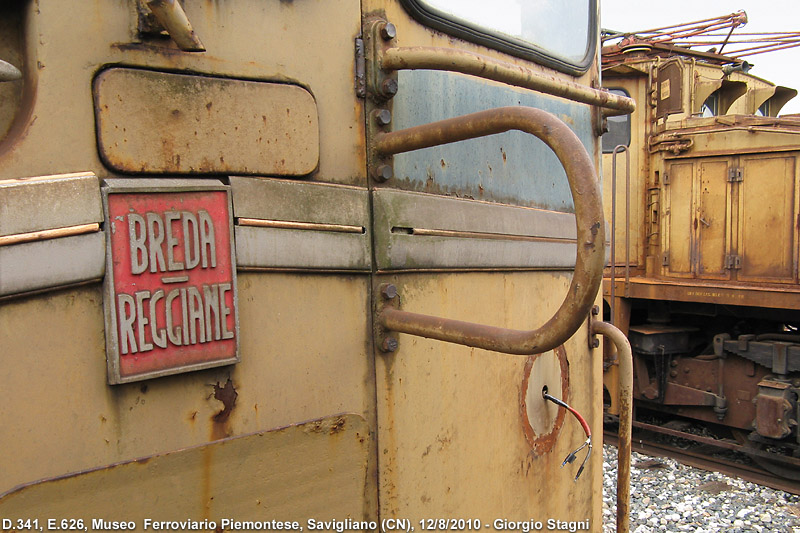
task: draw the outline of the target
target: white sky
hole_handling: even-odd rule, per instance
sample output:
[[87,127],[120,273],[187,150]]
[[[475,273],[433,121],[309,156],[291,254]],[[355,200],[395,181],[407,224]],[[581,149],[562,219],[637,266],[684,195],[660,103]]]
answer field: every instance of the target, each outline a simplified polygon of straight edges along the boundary
[[[800,0],[671,0],[662,2],[625,0],[599,0],[601,4],[601,27],[624,32],[630,32],[726,15],[744,9],[748,16],[748,23],[736,32],[755,32],[800,31]],[[800,47],[745,57],[754,66],[750,73],[777,84],[800,90]],[[800,113],[800,96],[797,96],[782,108],[781,114]]]

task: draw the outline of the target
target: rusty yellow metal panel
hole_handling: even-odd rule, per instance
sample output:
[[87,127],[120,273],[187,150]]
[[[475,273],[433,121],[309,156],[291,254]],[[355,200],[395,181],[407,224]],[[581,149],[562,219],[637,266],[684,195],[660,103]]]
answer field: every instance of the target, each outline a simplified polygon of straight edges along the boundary
[[740,184],[739,203],[739,253],[741,257],[741,270],[738,275],[740,280],[774,282],[791,282],[796,278],[794,264],[796,240],[794,233],[796,225],[797,164],[794,154],[741,157],[743,180]]
[[697,195],[697,240],[698,244],[697,271],[697,277],[715,279],[728,279],[730,270],[726,269],[725,256],[729,254],[730,246],[729,238],[730,226],[729,222],[731,213],[730,190],[728,179],[729,160],[700,161],[698,167],[698,181],[699,189]]
[[[101,286],[96,285],[21,299],[0,302],[0,361],[9,377],[3,388],[9,396],[0,405],[0,417],[6,429],[0,437],[0,493],[31,481],[187,447],[344,412],[358,413],[369,421],[374,417],[374,381],[368,325],[369,277],[277,273],[242,273],[238,276],[242,359],[241,364],[112,387],[106,384]],[[300,329],[303,335],[289,334]]]
[[[379,426],[378,450],[381,516],[401,516],[416,520],[434,517],[475,518],[490,524],[496,519],[527,520],[537,517],[576,521],[589,519],[592,530],[600,531],[602,459],[594,454],[578,483],[573,481],[576,468],[560,467],[565,456],[586,438],[577,422],[570,416],[552,436],[549,449],[534,450],[525,432],[533,430],[534,437],[552,431],[554,414],[540,395],[545,384],[552,394],[562,394],[561,378],[564,372],[549,352],[532,362],[530,357],[501,354],[400,334],[397,352],[378,356],[376,362]],[[396,284],[404,310],[521,329],[536,327],[553,314],[569,284],[569,273],[532,273],[406,274],[383,278]],[[601,435],[602,409],[601,357],[587,357],[587,333],[583,327],[564,347],[568,363],[569,393],[565,399],[586,416],[594,431]]]
[[232,173],[292,176],[309,174],[318,166],[320,143],[316,104],[311,94],[303,88],[295,85],[237,80],[124,68],[114,68],[102,71],[94,81],[94,94],[98,131],[98,146],[101,156],[110,167],[125,173],[224,174]]
[[[94,102],[86,96],[97,73],[108,65],[122,65],[165,72],[189,72],[229,79],[253,80],[301,86],[314,96],[319,117],[319,165],[312,176],[322,181],[365,186],[364,102],[354,91],[355,64],[354,41],[360,30],[361,17],[360,2],[353,0],[266,3],[260,0],[183,2],[183,7],[207,50],[201,53],[179,51],[169,38],[139,35],[135,3],[92,0],[52,4],[23,3],[26,34],[37,38],[25,39],[24,62],[18,65],[27,78],[12,128],[0,141],[0,179],[92,170],[102,179],[110,174],[98,155],[94,120]],[[87,21],[80,38],[76,38],[74,25],[64,24],[64,9],[68,9],[70,20]]]
[[[204,445],[111,465],[27,484],[0,495],[0,516],[12,520],[39,520],[40,526],[48,528],[48,519],[54,519],[57,528],[65,529],[62,519],[75,526],[80,519],[89,530],[117,528],[96,527],[98,519],[108,522],[134,522],[137,530],[157,529],[152,522],[176,521],[189,527],[169,527],[165,529],[240,530],[230,521],[295,522],[306,528],[308,519],[326,520],[350,518],[355,521],[376,519],[367,504],[367,470],[370,426],[363,417],[353,414],[342,414],[287,427],[235,437]],[[261,527],[243,527],[249,531],[265,529]]]
[[692,270],[693,225],[694,221],[693,183],[694,179],[694,162],[674,163],[667,168],[668,184],[664,188],[665,192],[664,196],[668,204],[665,247],[668,253],[665,271],[668,275],[691,276]]

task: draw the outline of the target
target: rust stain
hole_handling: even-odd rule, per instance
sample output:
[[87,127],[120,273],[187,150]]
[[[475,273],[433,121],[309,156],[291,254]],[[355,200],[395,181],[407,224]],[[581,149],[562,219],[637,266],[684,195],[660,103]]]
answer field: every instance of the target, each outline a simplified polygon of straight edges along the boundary
[[238,394],[231,379],[229,377],[224,386],[220,386],[218,381],[214,386],[214,398],[223,403],[223,409],[217,413],[212,418],[212,440],[218,440],[230,436],[231,430],[228,423],[231,414],[235,406]]
[[337,417],[331,425],[329,432],[330,435],[334,435],[339,433],[345,430],[346,420],[342,417]]
[[[548,452],[555,446],[557,437],[564,422],[566,413],[565,409],[559,409],[553,427],[549,433],[542,435],[536,435],[528,419],[526,398],[531,371],[535,360],[543,354],[539,353],[528,357],[525,367],[520,389],[520,412],[523,433],[532,450],[532,455],[538,456]],[[569,377],[567,356],[565,348],[562,344],[553,350],[557,356],[560,364],[561,386],[561,393],[563,398],[569,398]],[[530,467],[529,464],[526,474]]]

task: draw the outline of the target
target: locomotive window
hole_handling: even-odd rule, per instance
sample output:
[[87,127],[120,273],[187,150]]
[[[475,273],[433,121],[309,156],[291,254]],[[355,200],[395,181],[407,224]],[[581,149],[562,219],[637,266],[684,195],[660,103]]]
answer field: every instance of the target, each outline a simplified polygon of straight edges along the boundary
[[586,71],[594,59],[596,30],[597,0],[496,0],[492,3],[481,0],[400,0],[411,15],[421,22],[446,33],[520,57],[533,60],[561,71],[576,75]]
[[[615,147],[619,145],[629,146],[631,138],[631,126],[630,115],[621,115],[619,116],[610,116],[607,118],[608,122],[608,131],[604,133],[602,137],[603,153],[612,153]],[[609,92],[629,98],[629,94],[624,89],[610,89]]]
[[719,93],[715,92],[710,95],[703,104],[701,109],[702,117],[711,117],[719,115]]

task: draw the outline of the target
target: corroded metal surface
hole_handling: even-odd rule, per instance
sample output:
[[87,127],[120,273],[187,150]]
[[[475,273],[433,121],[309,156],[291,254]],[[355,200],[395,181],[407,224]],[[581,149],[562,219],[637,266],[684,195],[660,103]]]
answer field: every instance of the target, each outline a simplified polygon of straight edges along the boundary
[[109,166],[119,171],[131,173],[156,173],[305,175],[313,171],[319,163],[319,131],[316,102],[308,90],[296,85],[249,81],[113,67],[100,73],[93,83],[98,132],[97,141],[100,154]]
[[[795,309],[800,308],[800,289],[791,286],[730,284],[726,286],[719,283],[654,279],[639,277],[632,277],[629,284],[630,298],[659,299],[688,302],[714,303],[736,305],[742,305],[782,309]],[[618,292],[624,290],[624,283],[618,280],[616,284]],[[610,285],[606,284],[606,294]]]
[[632,112],[635,108],[635,102],[628,98],[559,79],[554,76],[547,76],[536,72],[531,69],[500,61],[475,53],[450,48],[410,47],[408,48],[391,48],[385,51],[380,59],[380,67],[387,70],[415,69],[446,70],[468,74],[542,92],[576,101],[607,108],[621,114]]
[[375,261],[378,270],[457,268],[531,268],[572,269],[575,263],[576,246],[574,218],[572,214],[504,205],[382,188],[373,192]]
[[382,325],[388,329],[507,353],[526,354],[538,353],[552,349],[561,344],[577,330],[591,307],[600,284],[604,260],[604,223],[598,183],[590,157],[578,139],[564,123],[548,113],[537,109],[510,107],[476,113],[431,124],[378,135],[375,140],[374,150],[379,154],[388,155],[517,129],[538,137],[555,152],[566,171],[575,206],[578,248],[575,271],[567,296],[554,316],[538,329],[530,331],[518,331],[479,325],[387,309],[379,318]]
[[191,52],[204,52],[205,48],[193,29],[191,23],[182,7],[179,0],[147,0],[147,5],[181,50]]
[[0,60],[0,82],[5,82],[18,80],[22,78],[22,73],[13,65],[5,61]]
[[[30,177],[0,180],[0,237],[102,222],[103,218],[99,181],[96,174],[89,172]],[[44,204],[48,209],[41,209]]]
[[600,321],[592,321],[590,328],[592,333],[601,334],[611,340],[617,350],[618,372],[618,394],[619,416],[617,490],[617,532],[627,533],[629,529],[630,497],[630,477],[632,441],[633,393],[633,362],[631,346],[623,332],[614,325]]
[[566,350],[562,345],[552,351],[530,356],[526,362],[522,383],[520,389],[520,407],[523,432],[535,455],[541,455],[551,451],[557,440],[566,415],[566,410],[558,408],[556,404],[546,402],[542,396],[545,388],[556,397],[566,399],[570,397],[569,372]]
[[[223,526],[222,519],[238,520],[297,521],[305,527],[307,519],[370,519],[364,508],[368,490],[367,467],[369,425],[363,417],[353,414],[340,414],[286,427],[228,438],[199,446],[153,455],[25,484],[0,494],[0,513],[6,519],[38,519],[44,525],[47,519],[83,519],[87,528],[91,528],[92,520],[135,521],[139,532],[144,529],[144,521],[217,522],[215,527],[185,527],[180,529],[229,530],[241,529],[230,525]],[[261,530],[261,527],[245,527],[244,530]]]

